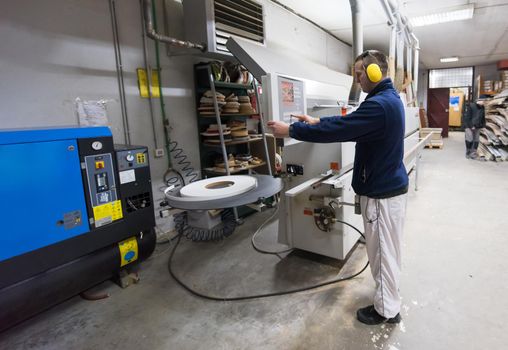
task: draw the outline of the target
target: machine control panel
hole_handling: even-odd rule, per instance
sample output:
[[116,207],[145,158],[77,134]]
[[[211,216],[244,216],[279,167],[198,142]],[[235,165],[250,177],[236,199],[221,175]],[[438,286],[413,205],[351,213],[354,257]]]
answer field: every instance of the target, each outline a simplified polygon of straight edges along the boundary
[[97,193],[100,194],[104,192],[109,190],[108,179],[107,173],[105,172],[101,173],[99,173],[95,174],[96,184]]
[[140,168],[148,166],[148,157],[146,148],[135,148],[131,149],[123,150],[117,152],[117,159],[119,170],[120,172],[125,170],[134,169]]
[[118,197],[115,180],[114,168],[112,154],[106,153],[104,154],[92,155],[84,157],[85,163],[85,167],[90,196],[90,202],[93,209],[95,227],[99,227],[108,224],[118,219],[122,218],[121,204]]

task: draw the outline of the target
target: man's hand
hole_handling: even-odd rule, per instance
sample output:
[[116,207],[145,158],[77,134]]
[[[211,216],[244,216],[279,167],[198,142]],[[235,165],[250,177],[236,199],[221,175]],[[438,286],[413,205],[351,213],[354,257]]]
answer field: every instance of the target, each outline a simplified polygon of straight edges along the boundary
[[308,124],[313,125],[317,124],[321,121],[317,118],[315,118],[308,115],[292,115],[292,117],[294,117],[298,119],[299,121],[304,122]]
[[267,121],[267,126],[273,130],[273,133],[275,137],[280,138],[284,138],[289,137],[289,125],[283,122],[279,121]]

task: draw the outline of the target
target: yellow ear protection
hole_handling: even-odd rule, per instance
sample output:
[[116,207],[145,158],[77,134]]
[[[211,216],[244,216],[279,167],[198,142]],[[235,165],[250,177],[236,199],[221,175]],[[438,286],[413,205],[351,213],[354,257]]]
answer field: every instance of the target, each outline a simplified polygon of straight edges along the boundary
[[368,78],[371,82],[376,83],[382,80],[382,76],[383,76],[381,69],[378,63],[377,64],[377,59],[369,52],[371,51],[365,51],[363,55],[362,54],[363,60],[363,66],[365,70],[366,74]]

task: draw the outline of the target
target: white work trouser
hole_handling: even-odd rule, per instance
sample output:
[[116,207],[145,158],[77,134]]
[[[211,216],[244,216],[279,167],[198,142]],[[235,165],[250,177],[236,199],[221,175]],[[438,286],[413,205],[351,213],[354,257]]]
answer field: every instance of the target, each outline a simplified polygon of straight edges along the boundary
[[407,198],[407,194],[384,199],[375,199],[361,196],[360,200],[365,231],[366,246],[372,274],[376,284],[376,292],[374,298],[374,307],[379,314],[386,318],[391,318],[397,315],[400,311],[401,304],[399,292],[399,285],[401,266],[401,245],[406,208]]

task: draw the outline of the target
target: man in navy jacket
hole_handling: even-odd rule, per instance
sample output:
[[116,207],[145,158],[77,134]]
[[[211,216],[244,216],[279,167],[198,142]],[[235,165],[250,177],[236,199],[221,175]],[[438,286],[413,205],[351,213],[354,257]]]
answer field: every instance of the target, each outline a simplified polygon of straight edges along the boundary
[[309,116],[298,116],[299,121],[290,125],[277,121],[267,122],[276,137],[290,137],[303,141],[323,143],[353,141],[357,143],[354,164],[352,186],[360,198],[365,231],[366,245],[372,273],[376,284],[376,291],[373,304],[357,311],[357,319],[365,324],[400,323],[400,305],[399,285],[401,262],[401,241],[406,205],[408,185],[408,176],[403,163],[405,122],[404,107],[390,79],[386,78],[387,62],[385,55],[378,51],[368,50],[355,59],[355,75],[362,88],[368,95],[358,109],[345,117],[335,116],[317,119]]

